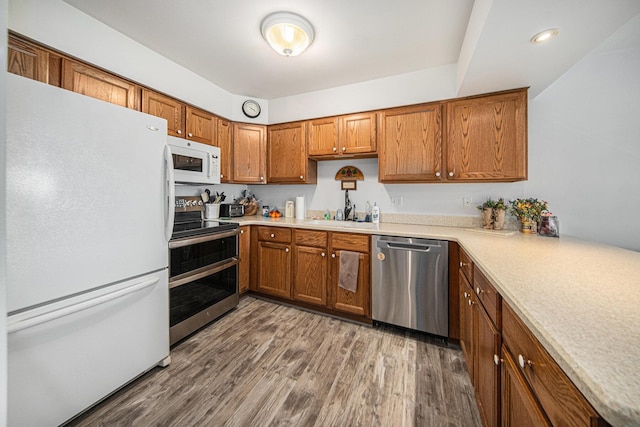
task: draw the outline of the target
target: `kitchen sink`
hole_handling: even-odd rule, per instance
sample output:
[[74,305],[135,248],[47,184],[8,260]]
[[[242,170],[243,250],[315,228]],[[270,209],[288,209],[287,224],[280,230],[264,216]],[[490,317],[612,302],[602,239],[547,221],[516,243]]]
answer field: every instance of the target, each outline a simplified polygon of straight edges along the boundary
[[342,221],[330,220],[312,220],[306,223],[308,224],[325,226],[330,227],[341,228],[362,229],[375,229],[378,224],[367,222]]

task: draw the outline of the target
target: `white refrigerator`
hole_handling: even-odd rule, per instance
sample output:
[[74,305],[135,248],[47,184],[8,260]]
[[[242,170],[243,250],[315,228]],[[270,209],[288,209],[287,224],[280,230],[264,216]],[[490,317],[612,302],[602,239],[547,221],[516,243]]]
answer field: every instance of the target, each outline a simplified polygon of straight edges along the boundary
[[173,168],[167,147],[165,120],[7,73],[7,252],[8,424],[12,426],[51,426],[65,422],[154,366],[169,359],[168,283],[168,244],[173,224]]

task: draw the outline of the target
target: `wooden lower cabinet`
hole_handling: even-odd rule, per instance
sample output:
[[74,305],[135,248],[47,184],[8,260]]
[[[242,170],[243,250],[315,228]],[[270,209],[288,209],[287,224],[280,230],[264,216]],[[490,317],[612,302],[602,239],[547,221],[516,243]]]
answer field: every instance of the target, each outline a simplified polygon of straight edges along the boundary
[[[371,267],[370,254],[370,237],[367,235],[343,233],[331,233],[330,285],[329,283],[329,308],[340,311],[361,316],[371,317],[370,274]],[[356,292],[352,292],[339,287],[340,267],[340,258],[342,250],[345,250],[359,253],[359,266]]]
[[263,293],[289,299],[291,298],[291,245],[282,243],[268,242],[260,241],[258,244],[258,275],[257,290]]
[[251,235],[251,226],[240,226],[239,244],[239,248],[238,252],[239,256],[238,273],[238,283],[239,293],[241,294],[249,290],[250,282],[250,257]]
[[505,347],[502,347],[501,401],[501,425],[506,427],[509,426],[530,427],[551,426],[543,411],[531,392],[525,380],[519,372],[513,359]]
[[294,263],[293,286],[293,298],[298,301],[321,306],[326,306],[327,302],[328,253],[327,242],[327,232],[295,229]]
[[500,422],[500,414],[499,410],[500,402],[500,367],[499,360],[501,341],[501,335],[483,308],[478,304],[476,311],[476,328],[474,352],[475,361],[474,380],[475,393],[477,398],[478,408],[485,426],[497,426]]
[[461,269],[459,272],[459,281],[460,321],[460,345],[466,362],[470,377],[474,379],[474,372],[473,343],[474,332],[473,328],[475,324],[474,318],[475,314],[475,301],[473,297],[473,293],[470,285]]

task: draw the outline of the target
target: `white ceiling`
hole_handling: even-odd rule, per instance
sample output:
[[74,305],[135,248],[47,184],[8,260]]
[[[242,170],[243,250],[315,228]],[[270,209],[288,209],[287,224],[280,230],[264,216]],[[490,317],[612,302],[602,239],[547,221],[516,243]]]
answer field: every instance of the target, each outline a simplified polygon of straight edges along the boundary
[[[232,93],[265,99],[271,99],[335,87],[450,64],[458,63],[458,94],[465,95],[526,86],[531,86],[530,93],[535,96],[640,10],[640,0],[474,0],[218,0],[64,0],[73,6]],[[316,28],[316,39],[312,46],[299,57],[286,58],[273,51],[262,38],[259,27],[264,16],[281,9],[304,15]],[[560,27],[560,35],[547,45],[533,46],[528,41],[536,32],[551,27]]]

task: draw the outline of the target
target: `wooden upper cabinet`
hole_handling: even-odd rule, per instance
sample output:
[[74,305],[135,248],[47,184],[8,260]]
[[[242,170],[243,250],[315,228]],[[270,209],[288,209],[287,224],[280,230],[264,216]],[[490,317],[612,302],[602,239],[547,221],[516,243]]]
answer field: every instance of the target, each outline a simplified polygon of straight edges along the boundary
[[338,118],[325,118],[323,119],[310,120],[307,124],[308,138],[308,156],[314,156],[338,154],[338,136],[339,122]]
[[168,134],[177,137],[184,137],[185,127],[185,104],[175,99],[159,93],[146,89],[142,89],[142,112],[166,119],[168,126]]
[[216,132],[217,136],[214,144],[220,148],[221,164],[220,162],[221,182],[231,182],[232,152],[231,153],[232,140],[232,126],[231,121],[217,117],[216,120]]
[[269,126],[268,131],[267,154],[267,181],[271,183],[317,183],[317,169],[315,160],[309,160],[307,156],[306,135],[306,122],[297,122],[280,125]]
[[372,113],[366,113],[349,115],[340,117],[339,136],[340,152],[343,154],[376,154],[376,112]]
[[242,123],[234,123],[233,132],[233,140],[232,149],[233,153],[232,178],[232,182],[241,183],[266,184],[266,127],[262,125],[257,125]]
[[128,81],[111,74],[85,64],[63,58],[62,63],[62,87],[72,91],[131,109],[141,111],[140,98],[140,88],[136,85]]
[[7,71],[27,78],[47,83],[49,82],[49,52],[38,46],[10,35],[8,39],[7,64]]
[[210,145],[215,145],[216,129],[216,117],[210,113],[187,105],[186,108],[186,126],[187,130],[186,139]]
[[378,143],[379,165],[379,182],[425,182],[442,180],[442,171],[441,104],[427,104],[417,106],[392,109],[379,112]]
[[447,181],[515,181],[527,179],[527,89],[521,89],[492,95],[469,98],[446,103],[447,129],[446,135]]
[[344,155],[359,157],[371,157],[376,155],[376,112],[356,114],[312,120],[308,121],[308,155],[314,157],[323,157],[334,158]]

